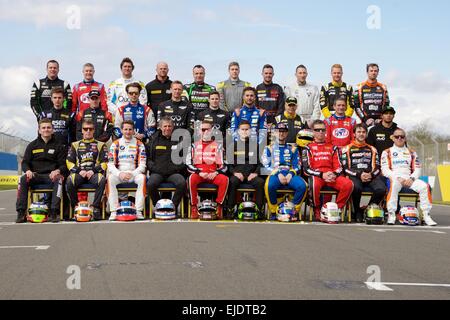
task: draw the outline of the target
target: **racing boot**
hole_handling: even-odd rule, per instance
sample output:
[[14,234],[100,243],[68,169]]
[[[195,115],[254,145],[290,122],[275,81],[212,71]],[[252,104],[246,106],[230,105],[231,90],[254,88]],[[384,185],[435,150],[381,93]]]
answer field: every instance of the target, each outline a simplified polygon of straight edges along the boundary
[[436,226],[437,224],[431,217],[428,212],[423,212],[423,222],[428,226]]
[[387,224],[390,225],[395,225],[396,219],[396,214],[394,213],[388,213],[388,217]]
[[48,222],[56,223],[60,222],[60,219],[59,210],[52,210],[48,218]]
[[99,208],[95,208],[94,206],[93,213],[93,217],[95,221],[97,221],[102,220],[102,216],[101,209]]
[[15,222],[18,223],[23,223],[27,222],[26,216],[24,212],[17,212],[17,217]]
[[320,208],[316,207],[314,209],[314,215],[315,221],[320,222],[321,222]]
[[196,205],[192,205],[191,208],[191,219],[199,219],[198,207]]
[[116,219],[116,212],[111,212],[110,214],[109,221],[115,221]]
[[139,220],[144,220],[145,218],[142,213],[141,211],[137,211],[136,215],[136,219]]
[[217,207],[217,218],[218,220],[222,220],[223,218],[223,206],[222,204],[218,204]]

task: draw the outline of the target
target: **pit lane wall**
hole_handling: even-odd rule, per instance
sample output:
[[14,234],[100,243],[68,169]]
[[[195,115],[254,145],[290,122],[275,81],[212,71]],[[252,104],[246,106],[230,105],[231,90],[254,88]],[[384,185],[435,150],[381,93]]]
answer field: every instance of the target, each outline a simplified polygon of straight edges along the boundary
[[16,186],[18,182],[18,168],[17,155],[9,153],[4,152],[0,152],[0,186]]

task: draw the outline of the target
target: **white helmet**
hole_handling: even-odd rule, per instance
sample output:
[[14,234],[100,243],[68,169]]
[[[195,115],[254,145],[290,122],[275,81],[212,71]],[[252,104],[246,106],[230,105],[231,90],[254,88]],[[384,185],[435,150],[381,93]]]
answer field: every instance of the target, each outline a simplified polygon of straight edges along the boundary
[[401,224],[414,226],[420,224],[419,213],[416,207],[412,206],[405,206],[401,208],[399,221]]
[[328,202],[323,205],[323,206],[321,210],[321,221],[326,223],[335,224],[339,222],[340,220],[340,210],[335,202]]
[[173,202],[169,199],[161,199],[156,203],[155,210],[155,217],[156,219],[165,220],[171,220],[176,218],[175,206],[174,206]]

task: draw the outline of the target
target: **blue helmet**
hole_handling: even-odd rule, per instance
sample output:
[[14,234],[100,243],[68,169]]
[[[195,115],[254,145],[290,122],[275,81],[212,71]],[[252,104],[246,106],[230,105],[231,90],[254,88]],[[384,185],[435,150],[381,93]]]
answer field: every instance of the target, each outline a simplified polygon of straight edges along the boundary
[[280,204],[277,209],[277,220],[283,222],[290,222],[295,221],[297,220],[295,208],[294,204],[290,201],[285,201],[281,203]]
[[155,208],[155,218],[157,219],[164,220],[168,220],[175,219],[176,217],[175,207],[172,201],[168,199],[161,199],[156,203]]
[[134,205],[131,201],[125,200],[127,201],[121,201],[119,206],[117,209],[117,220],[120,221],[132,221],[136,220],[136,210]]

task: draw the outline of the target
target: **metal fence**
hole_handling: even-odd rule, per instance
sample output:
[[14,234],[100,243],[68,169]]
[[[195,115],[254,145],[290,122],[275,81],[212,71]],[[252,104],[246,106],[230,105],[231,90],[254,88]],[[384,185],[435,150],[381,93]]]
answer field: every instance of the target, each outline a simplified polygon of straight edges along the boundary
[[450,141],[440,142],[436,141],[436,140],[431,143],[428,141],[424,142],[418,139],[413,136],[408,136],[408,146],[412,148],[417,152],[422,164],[422,175],[429,176],[437,176],[437,166],[444,164],[450,164]]

